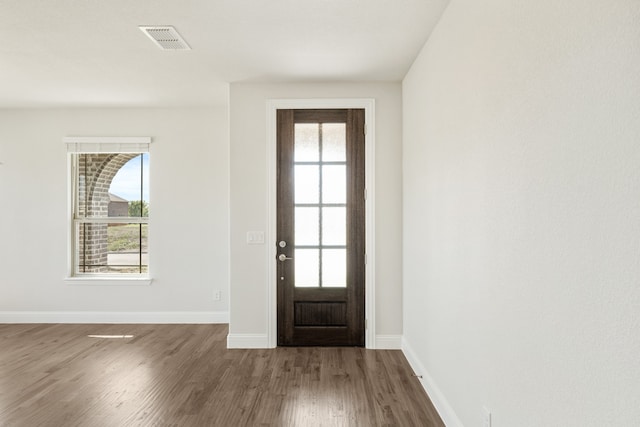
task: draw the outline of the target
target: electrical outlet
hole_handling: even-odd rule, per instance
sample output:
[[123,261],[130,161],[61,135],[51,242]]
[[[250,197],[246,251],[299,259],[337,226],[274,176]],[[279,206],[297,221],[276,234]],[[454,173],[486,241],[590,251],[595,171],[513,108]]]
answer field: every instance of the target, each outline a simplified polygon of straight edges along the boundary
[[220,301],[221,299],[221,291],[219,290],[215,290],[213,293],[213,300],[216,301]]
[[483,427],[491,427],[491,413],[488,408],[487,408],[483,406],[482,410],[483,414]]

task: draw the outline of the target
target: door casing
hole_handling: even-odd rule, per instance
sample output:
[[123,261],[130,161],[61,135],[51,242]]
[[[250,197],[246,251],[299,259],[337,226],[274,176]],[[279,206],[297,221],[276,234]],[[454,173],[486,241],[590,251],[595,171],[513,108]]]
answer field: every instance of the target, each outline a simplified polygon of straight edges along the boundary
[[269,348],[275,348],[277,344],[277,296],[276,263],[277,215],[276,211],[277,189],[277,136],[276,115],[278,109],[365,109],[366,132],[365,139],[365,183],[366,189],[365,212],[365,239],[366,255],[365,278],[365,348],[374,349],[376,341],[375,324],[375,191],[375,100],[368,98],[348,98],[346,99],[273,99],[267,101],[267,131],[268,227],[265,235],[268,279],[267,284],[267,340]]

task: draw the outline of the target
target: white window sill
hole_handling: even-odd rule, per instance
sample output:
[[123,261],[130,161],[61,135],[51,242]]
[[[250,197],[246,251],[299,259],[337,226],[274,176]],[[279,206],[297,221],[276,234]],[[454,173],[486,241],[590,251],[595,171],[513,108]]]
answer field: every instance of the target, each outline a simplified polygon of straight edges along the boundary
[[76,277],[68,277],[64,279],[65,283],[69,285],[107,286],[147,286],[151,284],[153,278],[145,277],[117,277],[95,276],[81,276]]

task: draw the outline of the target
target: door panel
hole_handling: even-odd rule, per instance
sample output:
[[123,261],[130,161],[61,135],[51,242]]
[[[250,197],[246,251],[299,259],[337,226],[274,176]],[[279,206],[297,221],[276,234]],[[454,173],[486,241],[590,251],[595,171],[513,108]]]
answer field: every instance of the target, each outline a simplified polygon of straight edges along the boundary
[[365,249],[364,166],[364,110],[277,110],[278,140],[278,222],[278,345],[333,345],[364,346],[364,253]]

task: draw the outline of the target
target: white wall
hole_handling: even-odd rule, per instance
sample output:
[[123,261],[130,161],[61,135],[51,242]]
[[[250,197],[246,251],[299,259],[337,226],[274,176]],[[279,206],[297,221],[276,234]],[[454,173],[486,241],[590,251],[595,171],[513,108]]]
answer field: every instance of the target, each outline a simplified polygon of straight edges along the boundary
[[407,351],[450,425],[479,426],[483,405],[493,412],[493,426],[640,426],[640,56],[640,3],[633,0],[612,1],[492,0],[483,2],[453,0],[403,82],[404,136],[404,328]]
[[404,328],[407,350],[452,426],[459,420],[466,426],[480,426],[483,404],[493,412],[493,427],[532,426],[640,426],[640,85],[640,3],[634,0],[598,1],[453,0],[403,83],[404,135]]
[[266,107],[268,99],[331,98],[374,98],[376,102],[376,204],[375,211],[377,227],[375,231],[376,247],[376,331],[378,335],[400,336],[402,332],[401,247],[401,88],[400,83],[344,84],[249,84],[237,83],[230,86],[231,145],[231,306],[230,333],[239,336],[266,337],[268,331],[267,290],[268,279],[266,260],[267,245],[246,245],[246,231],[267,231],[268,182],[267,169],[267,140]]
[[[225,320],[228,310],[228,221],[229,199],[228,122],[226,109],[85,109],[79,110],[0,110],[0,274],[0,321],[124,320],[171,321]],[[63,136],[151,136],[150,198],[152,207],[149,237],[152,284],[148,286],[75,286],[64,283],[67,261],[67,163],[66,148],[62,141]],[[223,298],[218,302],[213,301],[213,289],[221,289]]]

